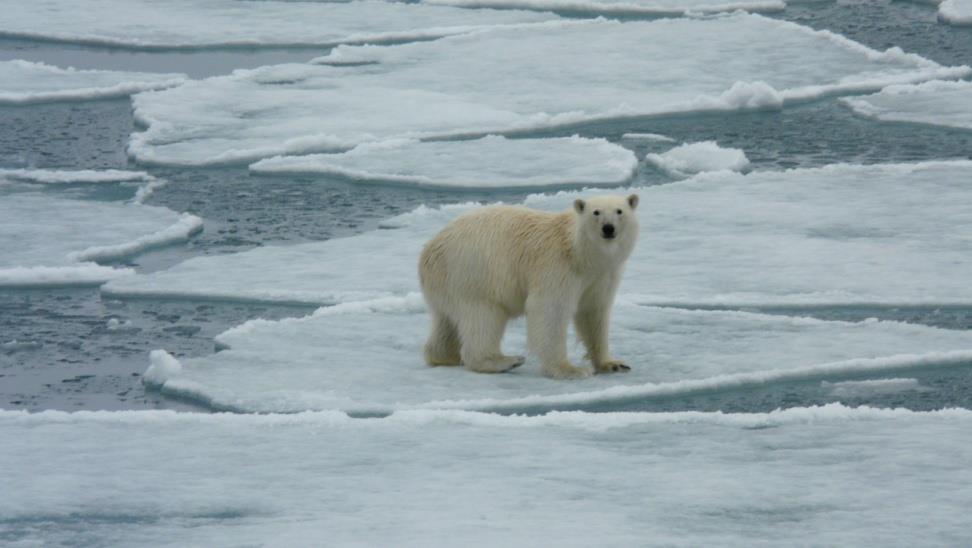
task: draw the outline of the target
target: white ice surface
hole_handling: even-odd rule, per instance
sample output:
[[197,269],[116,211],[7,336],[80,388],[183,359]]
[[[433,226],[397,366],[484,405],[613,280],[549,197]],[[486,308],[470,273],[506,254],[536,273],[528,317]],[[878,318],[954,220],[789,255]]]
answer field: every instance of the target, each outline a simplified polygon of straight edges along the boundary
[[756,15],[739,13],[723,17],[627,22],[596,20],[558,21],[493,29],[438,40],[391,46],[340,46],[314,64],[289,64],[265,67],[192,82],[173,90],[140,94],[133,98],[135,117],[148,128],[132,135],[128,152],[141,162],[186,165],[250,162],[275,155],[344,151],[361,143],[387,139],[498,133],[551,127],[593,120],[683,112],[778,108],[785,102],[807,100],[831,93],[877,90],[887,85],[961,76],[971,72],[968,67],[944,67],[894,48],[880,53],[838,35]]
[[478,140],[434,142],[396,141],[361,145],[346,153],[278,157],[262,160],[250,166],[253,171],[273,174],[296,173],[314,173],[336,175],[359,181],[386,182],[432,187],[491,188],[532,187],[555,185],[618,184],[630,179],[637,168],[637,159],[631,151],[602,139],[590,139],[578,137],[538,139],[508,139],[498,136],[489,136]]
[[705,141],[679,145],[663,153],[651,153],[646,155],[645,160],[668,173],[679,176],[691,175],[703,172],[724,170],[741,171],[749,165],[749,161],[743,150],[729,147],[724,148],[719,146],[715,141]]
[[844,103],[851,107],[856,113],[884,121],[907,122],[947,126],[972,130],[972,82],[964,81],[932,81],[916,85],[889,86],[877,93],[860,97],[841,99]]
[[540,10],[554,10],[583,13],[604,14],[640,14],[663,15],[683,15],[693,13],[709,13],[742,10],[758,12],[773,12],[783,10],[787,4],[782,0],[605,0],[421,0],[426,4],[448,5],[475,8],[506,8]]
[[[147,90],[156,90],[181,85],[186,79],[185,75],[179,74],[145,73],[120,71],[78,70],[19,60],[0,61],[0,104],[18,104],[57,101],[84,100],[128,95]],[[4,7],[5,13],[10,5]],[[6,14],[0,20],[5,20]]]
[[675,139],[664,135],[653,133],[626,133],[622,135],[622,140],[655,142],[674,142]]
[[130,268],[115,268],[97,265],[93,261],[116,260],[139,253],[150,248],[185,240],[203,224],[199,218],[188,214],[179,214],[165,208],[107,202],[70,200],[43,195],[17,193],[0,196],[0,287],[88,284],[95,284],[134,273]]
[[[644,303],[683,306],[919,305],[972,304],[972,256],[972,204],[968,199],[972,161],[862,166],[843,165],[780,172],[710,173],[672,184],[633,189],[642,196],[638,212],[642,233],[622,279],[621,292]],[[383,223],[384,228],[352,237],[290,246],[264,247],[237,254],[194,258],[167,270],[107,283],[102,291],[117,296],[163,296],[329,304],[418,291],[417,259],[422,245],[454,216],[474,206],[467,204],[432,209],[423,207]],[[530,196],[526,205],[547,210],[566,210],[576,197],[602,191]]]
[[0,20],[0,35],[36,38],[69,42],[139,48],[182,48],[226,46],[323,46],[351,42],[366,42],[431,38],[488,26],[555,19],[555,15],[526,12],[485,10],[474,11],[457,8],[374,1],[336,2],[247,1],[229,0],[85,0],[82,4],[72,0],[33,0],[29,2],[7,2]]
[[945,0],[939,4],[938,15],[940,20],[953,25],[967,26],[972,24],[972,0]]
[[[534,359],[509,374],[490,375],[476,374],[459,367],[427,368],[422,359],[422,345],[428,332],[425,307],[419,294],[321,308],[309,317],[276,321],[254,320],[220,334],[215,340],[224,350],[208,356],[177,361],[165,352],[154,352],[144,379],[165,394],[194,399],[214,408],[250,412],[293,412],[307,410],[337,410],[372,415],[410,408],[447,408],[514,411],[607,405],[629,400],[766,384],[772,382],[931,366],[972,365],[972,332],[889,322],[846,323],[728,311],[691,311],[618,303],[613,310],[611,337],[612,353],[632,367],[631,373],[606,375],[570,382],[543,378]],[[503,348],[507,354],[527,355],[524,323],[518,320],[508,329]],[[583,348],[573,345],[572,360],[582,364]]]
[[678,413],[599,414],[561,413],[538,417],[510,417],[464,412],[406,412],[383,419],[351,419],[333,412],[286,415],[180,414],[167,411],[0,413],[0,493],[0,530],[27,545],[84,544],[114,546],[551,546],[771,546],[802,540],[829,546],[960,546],[972,543],[967,514],[972,501],[972,413],[956,409],[927,413],[832,406],[760,414]]

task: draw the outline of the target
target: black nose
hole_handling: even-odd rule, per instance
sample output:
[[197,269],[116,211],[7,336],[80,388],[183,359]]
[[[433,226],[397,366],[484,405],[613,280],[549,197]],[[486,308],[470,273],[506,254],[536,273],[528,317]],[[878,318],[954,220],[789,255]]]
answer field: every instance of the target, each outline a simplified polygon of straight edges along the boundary
[[602,233],[605,238],[613,238],[615,235],[615,227],[610,224],[606,224],[602,226]]

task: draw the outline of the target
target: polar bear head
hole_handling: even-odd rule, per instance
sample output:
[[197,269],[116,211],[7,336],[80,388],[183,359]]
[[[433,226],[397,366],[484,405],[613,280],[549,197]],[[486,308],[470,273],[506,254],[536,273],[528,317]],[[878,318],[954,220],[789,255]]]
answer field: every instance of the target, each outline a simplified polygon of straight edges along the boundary
[[577,236],[589,241],[597,241],[609,245],[616,244],[620,247],[629,249],[635,242],[638,231],[638,223],[634,213],[639,201],[638,195],[633,194],[626,197],[609,195],[574,200],[574,211],[577,217]]

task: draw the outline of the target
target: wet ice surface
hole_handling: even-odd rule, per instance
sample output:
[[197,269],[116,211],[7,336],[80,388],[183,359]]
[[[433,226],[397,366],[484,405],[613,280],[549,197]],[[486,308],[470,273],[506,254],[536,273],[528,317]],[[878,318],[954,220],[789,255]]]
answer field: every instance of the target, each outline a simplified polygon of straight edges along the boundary
[[0,489],[18,496],[0,498],[0,540],[12,543],[119,545],[303,545],[320,543],[413,546],[439,545],[445,537],[476,546],[557,544],[567,546],[643,544],[647,539],[664,545],[776,545],[800,538],[828,545],[965,545],[972,541],[967,525],[972,439],[972,419],[968,410],[923,413],[831,406],[763,414],[555,414],[542,417],[512,417],[460,412],[408,412],[377,420],[351,419],[341,414],[319,413],[287,416],[177,414],[165,412],[73,414],[0,412],[0,463],[17,473],[0,476]]
[[683,15],[689,13],[704,13],[727,12],[738,10],[744,10],[752,12],[772,12],[782,10],[786,3],[782,0],[744,0],[740,1],[726,0],[421,0],[427,4],[471,7],[531,9],[579,14],[602,14]]

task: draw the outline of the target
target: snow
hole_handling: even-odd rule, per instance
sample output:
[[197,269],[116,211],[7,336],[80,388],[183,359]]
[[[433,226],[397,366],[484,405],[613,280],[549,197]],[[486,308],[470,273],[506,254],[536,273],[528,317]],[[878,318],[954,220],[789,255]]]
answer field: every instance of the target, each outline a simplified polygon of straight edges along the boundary
[[[186,80],[186,75],[96,70],[78,70],[71,68],[61,68],[45,64],[18,60],[0,61],[0,104],[18,104],[59,101],[87,100],[130,95],[141,91],[162,89],[180,85]],[[6,14],[0,21],[6,20]]]
[[938,16],[941,21],[954,25],[967,26],[972,24],[972,0],[945,0],[939,4]]
[[335,175],[358,181],[384,182],[433,187],[486,188],[535,187],[555,185],[618,184],[630,179],[637,168],[637,159],[631,151],[602,139],[588,139],[579,137],[538,139],[508,139],[498,136],[489,136],[478,140],[436,142],[396,141],[360,145],[347,153],[278,157],[259,161],[249,167],[252,171],[271,174],[312,173]]
[[972,491],[961,487],[972,483],[972,413],[957,409],[926,413],[831,406],[759,414],[677,413],[600,414],[560,413],[537,417],[510,417],[464,412],[406,412],[383,419],[351,419],[340,414],[252,415],[177,413],[165,411],[0,413],[0,490],[17,495],[0,498],[0,518],[7,538],[29,545],[197,546],[252,545],[483,546],[625,546],[646,544],[747,546],[786,544],[797,538],[823,545],[968,545],[971,541],[967,517]]
[[721,17],[622,22],[599,19],[550,22],[490,29],[436,40],[389,46],[339,46],[313,64],[290,64],[270,66],[192,82],[175,89],[139,94],[133,98],[135,117],[148,129],[132,135],[128,152],[139,162],[180,165],[247,163],[277,155],[346,151],[360,144],[396,138],[436,138],[534,130],[597,120],[691,112],[776,108],[788,102],[812,100],[827,94],[874,91],[890,84],[959,77],[970,73],[969,67],[944,67],[894,48],[881,53],[835,34],[756,15],[738,13]]
[[680,176],[695,174],[708,171],[717,171],[721,170],[740,171],[746,168],[750,163],[742,149],[719,147],[715,141],[703,141],[705,142],[688,143],[675,147],[663,153],[658,154],[652,153],[646,155],[645,160],[659,168],[673,175]]
[[[972,298],[967,281],[972,277],[972,261],[969,256],[972,206],[967,198],[971,161],[946,161],[921,163],[860,166],[842,165],[777,172],[713,172],[670,184],[622,190],[641,194],[639,216],[642,233],[622,280],[621,293],[645,304],[702,307],[862,305],[970,305]],[[351,237],[289,246],[264,247],[237,254],[193,258],[170,269],[109,282],[102,290],[112,296],[157,296],[322,304],[363,300],[418,291],[416,262],[422,245],[449,220],[476,204],[460,204],[439,208],[421,208],[383,223],[383,228]],[[566,210],[577,197],[602,191],[584,191],[530,196],[525,205],[548,210]]]
[[[422,345],[427,334],[427,315],[419,294],[323,307],[308,317],[276,321],[254,320],[220,334],[216,340],[220,353],[178,361],[157,350],[145,381],[167,395],[193,399],[216,409],[250,412],[294,412],[306,410],[336,410],[369,415],[413,408],[451,408],[480,410],[531,411],[577,406],[586,407],[710,390],[725,390],[780,381],[937,366],[968,366],[972,361],[972,333],[891,322],[833,322],[731,311],[692,311],[641,306],[622,301],[613,310],[611,341],[613,354],[632,367],[632,373],[605,375],[572,383],[544,378],[533,358],[512,373],[499,375],[474,374],[458,367],[428,368],[422,360]],[[504,345],[506,354],[526,354],[524,321],[517,321],[508,329]],[[574,363],[583,363],[583,348],[575,344],[571,351]]]
[[37,0],[26,3],[14,3],[4,8],[4,16],[0,21],[0,35],[140,49],[260,46],[325,46],[343,43],[427,39],[489,26],[556,19],[555,15],[512,11],[475,11],[446,7],[375,1],[331,2],[248,1],[226,0],[171,0],[161,3],[150,0],[86,0],[81,9],[74,0]]
[[154,247],[184,241],[201,227],[201,220],[195,216],[177,213],[164,208],[94,201],[80,201],[28,193],[5,194],[0,201],[0,287],[13,287],[54,285],[97,284],[133,273],[133,269],[102,266],[91,262],[122,259]]
[[889,86],[877,93],[860,97],[846,98],[841,100],[853,109],[855,113],[885,121],[918,123],[972,129],[972,82],[964,81],[931,81],[916,85]]
[[551,10],[580,13],[605,14],[685,15],[690,14],[722,12],[740,10],[766,12],[782,11],[786,5],[783,0],[744,0],[740,1],[722,0],[536,0],[422,0],[424,4],[446,5],[476,8],[493,8]]

